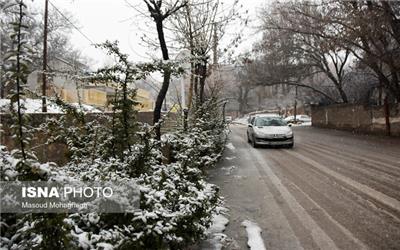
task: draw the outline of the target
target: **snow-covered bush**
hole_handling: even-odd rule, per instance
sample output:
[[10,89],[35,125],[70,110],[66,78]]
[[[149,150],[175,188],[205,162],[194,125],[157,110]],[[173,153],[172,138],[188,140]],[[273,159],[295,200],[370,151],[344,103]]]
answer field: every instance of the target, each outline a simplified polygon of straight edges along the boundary
[[[26,148],[30,139],[29,132],[24,123],[20,101],[24,74],[20,72],[9,70],[10,82],[15,82],[18,93],[13,100],[17,100],[17,120],[15,125],[19,149],[9,152],[5,147],[0,145],[0,181],[16,181],[39,180],[44,182],[81,181],[128,181],[136,184],[140,193],[140,203],[137,209],[123,214],[101,213],[47,214],[0,214],[0,248],[13,249],[179,249],[201,238],[210,224],[213,212],[219,204],[218,188],[206,182],[202,172],[204,168],[214,166],[221,154],[226,137],[224,124],[221,119],[216,99],[212,98],[196,109],[190,119],[188,128],[180,130],[167,136],[167,140],[162,142],[155,140],[154,126],[139,125],[136,121],[135,103],[128,97],[135,92],[128,89],[128,83],[141,78],[161,66],[142,65],[137,67],[128,61],[126,55],[120,53],[115,43],[106,43],[102,46],[118,58],[118,65],[97,72],[97,79],[110,80],[117,84],[118,92],[113,102],[114,111],[111,117],[101,116],[91,121],[87,120],[84,113],[60,100],[56,101],[57,105],[62,106],[65,114],[58,120],[49,120],[40,128],[49,133],[50,139],[48,143],[61,142],[67,146],[70,161],[61,167],[51,163],[40,163],[33,153]],[[29,57],[21,51],[13,51],[17,61],[28,61]],[[20,11],[19,16],[21,22],[23,14],[22,10],[25,6],[21,0],[15,0]],[[170,148],[168,157],[164,156],[163,149],[167,144]],[[22,25],[17,23],[14,30],[21,34]],[[127,199],[122,199],[116,202],[124,203]]]
[[222,154],[227,137],[226,129],[226,125],[223,121],[219,108],[218,102],[215,98],[211,98],[196,110],[189,122],[189,127],[185,130],[179,131],[168,136],[168,143],[172,148],[172,153],[171,157],[173,161],[177,161],[197,169],[201,169],[214,166]]
[[[218,198],[217,187],[206,182],[199,167],[213,166],[219,153],[210,156],[216,159],[211,160],[207,159],[206,151],[212,153],[210,148],[215,146],[211,139],[215,141],[218,136],[208,132],[203,131],[199,128],[193,128],[186,132],[176,133],[172,138],[173,145],[186,145],[184,147],[173,149],[172,154],[177,156],[173,163],[166,164],[162,163],[161,145],[157,140],[151,140],[151,127],[145,127],[138,133],[138,143],[131,146],[131,151],[126,150],[121,158],[105,157],[96,154],[96,158],[82,157],[79,161],[73,160],[64,166],[57,167],[46,165],[39,165],[45,169],[45,180],[54,181],[65,178],[78,179],[84,181],[109,180],[113,181],[128,180],[136,182],[139,186],[141,194],[140,209],[134,213],[120,214],[74,214],[56,215],[52,214],[14,217],[15,223],[6,229],[2,247],[18,249],[35,247],[42,248],[49,248],[59,246],[66,248],[101,249],[101,247],[113,247],[123,249],[163,249],[167,248],[178,249],[197,240],[203,236],[210,223],[212,211],[217,207]],[[2,172],[17,180],[20,172],[13,166],[17,160],[2,147],[1,161],[5,164]],[[60,229],[49,233],[44,225]],[[179,142],[178,138],[185,140],[193,139],[192,143]],[[10,225],[10,220],[3,221],[4,225]],[[191,163],[188,157],[195,157]],[[52,241],[48,238],[50,234]]]

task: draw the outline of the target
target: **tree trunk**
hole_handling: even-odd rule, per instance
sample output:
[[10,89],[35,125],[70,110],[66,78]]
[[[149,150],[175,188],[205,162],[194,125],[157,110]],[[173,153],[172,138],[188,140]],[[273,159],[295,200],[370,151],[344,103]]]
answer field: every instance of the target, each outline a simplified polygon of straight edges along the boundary
[[343,102],[344,103],[348,103],[348,99],[347,96],[345,92],[341,86],[338,86],[337,88],[341,97],[341,98]]
[[200,79],[199,84],[200,84],[199,95],[200,103],[201,105],[204,101],[204,97],[205,83],[207,72],[207,66],[206,62],[202,62],[204,63],[200,65],[200,73],[199,71],[200,77],[199,75]]
[[161,20],[157,20],[156,22],[156,26],[159,40],[161,49],[162,50],[162,54],[163,60],[169,60],[169,58],[168,49],[166,44],[165,39],[163,28],[163,21]]
[[[17,40],[17,54],[16,58],[17,74],[16,78],[17,98],[17,105],[18,125],[19,141],[21,153],[24,160],[26,160],[25,146],[24,143],[23,124],[23,120],[21,106],[20,99],[21,101],[21,84],[20,79],[22,74],[21,73],[21,66],[20,62],[21,50],[21,41],[22,39],[21,34],[22,24],[23,14],[22,7],[23,9],[23,4],[21,1],[19,4],[19,14]],[[10,105],[12,106],[13,104],[11,101]]]
[[191,67],[190,80],[189,90],[188,103],[188,109],[190,110],[192,106],[193,95],[194,81],[195,81],[194,74],[195,74],[194,67],[194,63],[191,63]]
[[[158,94],[155,105],[153,116],[153,121],[154,125],[158,125],[155,128],[156,135],[156,139],[160,140],[161,134],[160,127],[158,123],[161,117],[161,113],[162,105],[165,99],[169,86],[171,75],[171,70],[167,67],[164,68],[163,82],[162,86]],[[163,28],[163,23],[162,19],[158,19],[160,20],[156,20],[156,24],[158,36],[162,53],[163,60],[169,60],[169,58],[167,46],[165,40]]]
[[[193,88],[195,97],[195,102],[199,97],[199,87],[198,89],[199,83],[199,64],[197,63],[195,64],[194,65],[194,84]],[[194,104],[197,105],[196,103]]]
[[[164,70],[164,74],[163,83],[161,88],[158,94],[155,105],[153,116],[153,122],[155,126],[159,121],[161,117],[161,113],[162,105],[165,99],[169,86],[169,84],[171,76],[171,72],[169,68],[165,68]],[[160,127],[158,124],[155,129],[156,133],[156,138],[160,140],[161,134]]]
[[195,68],[194,70],[195,65],[192,60],[193,60],[194,56],[194,43],[192,25],[191,14],[189,5],[186,5],[186,13],[188,18],[189,34],[189,45],[191,57],[190,70],[190,81],[189,92],[188,105],[188,109],[190,110],[192,106],[193,92],[194,83],[195,79],[194,75],[195,73]]

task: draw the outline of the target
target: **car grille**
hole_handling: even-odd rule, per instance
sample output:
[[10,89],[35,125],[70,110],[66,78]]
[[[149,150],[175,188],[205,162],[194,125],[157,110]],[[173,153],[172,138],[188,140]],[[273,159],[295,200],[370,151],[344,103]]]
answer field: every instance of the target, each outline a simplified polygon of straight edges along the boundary
[[293,137],[288,138],[284,137],[277,137],[275,138],[257,138],[258,141],[273,142],[291,141],[292,141]]

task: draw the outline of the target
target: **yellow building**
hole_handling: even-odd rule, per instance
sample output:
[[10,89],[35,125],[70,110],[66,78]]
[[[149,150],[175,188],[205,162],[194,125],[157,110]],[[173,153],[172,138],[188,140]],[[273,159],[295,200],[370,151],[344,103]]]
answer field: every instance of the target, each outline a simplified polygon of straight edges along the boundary
[[[85,86],[83,93],[82,100],[83,103],[101,108],[108,110],[112,108],[111,104],[110,104],[115,95],[115,88],[106,86]],[[154,107],[154,103],[149,92],[143,89],[137,89],[136,100],[140,104],[135,108],[140,111],[152,111]]]
[[141,111],[152,111],[154,108],[154,101],[153,101],[149,92],[143,89],[137,89],[136,101],[140,103],[138,108],[140,112]]
[[82,101],[83,103],[94,106],[102,108],[107,110],[111,107],[110,104],[115,95],[115,89],[111,87],[105,86],[85,86],[83,90]]

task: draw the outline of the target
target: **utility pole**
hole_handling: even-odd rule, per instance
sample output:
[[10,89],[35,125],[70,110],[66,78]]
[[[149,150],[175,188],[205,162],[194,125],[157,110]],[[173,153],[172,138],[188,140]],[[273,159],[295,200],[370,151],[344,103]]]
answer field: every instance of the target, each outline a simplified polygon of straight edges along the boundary
[[390,110],[388,96],[386,93],[384,100],[384,108],[385,118],[386,132],[389,137],[391,135],[391,131],[390,116]]
[[43,82],[42,87],[42,112],[47,112],[46,97],[46,92],[47,84],[46,80],[47,80],[46,76],[47,64],[47,43],[48,23],[48,0],[45,0],[45,4],[44,21],[44,33],[43,52],[43,71],[42,78]]
[[[0,97],[1,99],[5,98],[5,82],[4,84],[2,80],[3,76],[3,71],[2,73],[3,65],[3,57],[2,34],[0,34]],[[2,22],[1,25],[3,25]]]
[[297,123],[297,118],[296,120],[297,112],[297,99],[298,91],[298,87],[296,84],[295,89],[295,94],[294,109],[294,122]]

